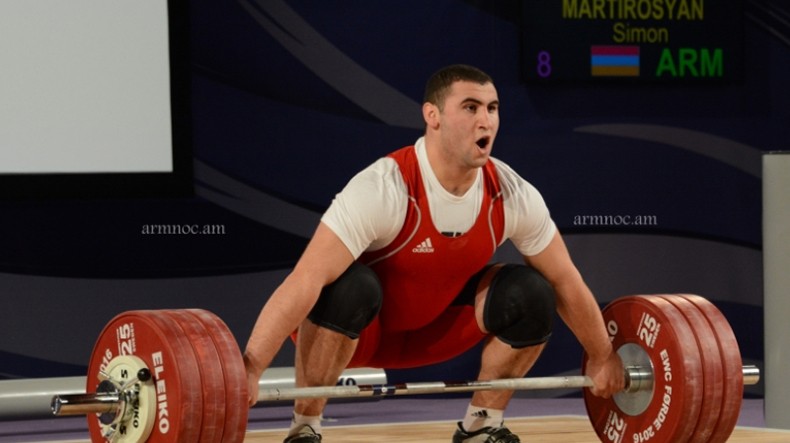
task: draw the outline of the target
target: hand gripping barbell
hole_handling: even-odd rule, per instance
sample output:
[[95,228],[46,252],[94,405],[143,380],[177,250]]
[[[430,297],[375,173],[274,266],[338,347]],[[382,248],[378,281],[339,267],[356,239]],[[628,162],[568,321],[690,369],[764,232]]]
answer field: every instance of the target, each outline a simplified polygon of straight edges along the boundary
[[[178,310],[132,311],[118,315],[106,325],[95,345],[88,369],[87,394],[54,396],[51,407],[55,416],[88,414],[88,425],[93,442],[243,442],[248,414],[245,370],[239,347],[226,325],[216,315],[201,309]],[[757,384],[760,374],[755,366],[743,366],[735,336],[723,315],[706,299],[695,295],[624,296],[602,310],[610,337],[625,366],[626,388],[609,399],[597,398],[584,388],[584,401],[594,430],[602,441],[667,442],[725,442],[737,422],[745,384]],[[582,376],[505,379],[484,381],[407,383],[401,384],[259,389],[259,401],[277,401],[304,398],[348,398],[500,390],[524,390],[592,387],[592,379]],[[583,370],[588,362],[585,354],[582,363]]]

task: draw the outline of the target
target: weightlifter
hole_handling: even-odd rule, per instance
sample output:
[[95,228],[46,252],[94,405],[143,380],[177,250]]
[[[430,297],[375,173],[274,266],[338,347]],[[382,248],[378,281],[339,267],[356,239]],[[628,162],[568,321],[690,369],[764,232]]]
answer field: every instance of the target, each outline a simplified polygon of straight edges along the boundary
[[[590,356],[586,372],[594,381],[593,393],[606,398],[624,387],[623,364],[611,346],[597,302],[577,270],[539,192],[504,163],[490,156],[499,126],[499,99],[493,81],[487,74],[472,66],[454,65],[439,70],[427,82],[422,112],[426,125],[425,134],[412,145],[393,152],[358,173],[334,199],[297,264],[262,309],[246,347],[245,358],[251,406],[257,402],[258,380],[286,339],[293,334],[296,341],[296,383],[299,387],[333,385],[347,367],[407,368],[449,360],[484,340],[479,380],[523,377],[535,363],[551,334],[553,313],[557,311]],[[521,441],[504,426],[503,415],[513,391],[477,391],[451,440],[455,443],[513,443]],[[327,399],[296,400],[291,427],[284,443],[321,442],[321,416]],[[509,238],[524,257],[524,264],[490,264],[494,251]]]

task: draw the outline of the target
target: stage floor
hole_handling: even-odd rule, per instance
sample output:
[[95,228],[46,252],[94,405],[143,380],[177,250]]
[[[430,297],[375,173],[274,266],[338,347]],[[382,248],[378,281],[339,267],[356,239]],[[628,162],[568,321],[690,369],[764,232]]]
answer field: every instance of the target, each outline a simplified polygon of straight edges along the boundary
[[[446,443],[450,440],[456,424],[450,421],[420,423],[342,426],[324,428],[323,436],[325,441],[343,443],[379,443],[400,442],[423,443]],[[599,442],[587,418],[579,416],[549,416],[547,417],[516,418],[507,420],[507,427],[519,436],[523,442],[560,443],[595,443]],[[775,431],[757,428],[748,428],[738,427],[727,442],[747,443],[786,442],[790,441],[790,431]],[[280,443],[283,438],[283,431],[252,431],[247,433],[244,443]]]
[[[464,398],[440,398],[418,397],[330,403],[325,412],[324,433],[326,443],[383,442],[415,442],[428,443],[449,441],[459,418],[465,411],[468,400]],[[598,442],[587,419],[582,398],[548,399],[514,398],[506,415],[506,425],[521,436],[525,442]],[[52,442],[63,443],[89,441],[85,419],[78,417],[9,421],[0,421],[0,443]],[[281,442],[290,419],[291,405],[258,406],[250,411],[246,443]],[[762,399],[744,399],[737,428],[729,442],[790,442],[790,431],[765,429]]]

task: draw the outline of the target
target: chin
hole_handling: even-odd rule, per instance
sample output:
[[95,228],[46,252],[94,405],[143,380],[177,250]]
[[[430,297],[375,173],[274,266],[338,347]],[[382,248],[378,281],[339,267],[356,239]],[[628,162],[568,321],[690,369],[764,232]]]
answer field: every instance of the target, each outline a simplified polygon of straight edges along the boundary
[[489,155],[486,155],[478,157],[469,162],[470,166],[475,167],[473,168],[478,168],[482,167],[489,161],[490,157]]

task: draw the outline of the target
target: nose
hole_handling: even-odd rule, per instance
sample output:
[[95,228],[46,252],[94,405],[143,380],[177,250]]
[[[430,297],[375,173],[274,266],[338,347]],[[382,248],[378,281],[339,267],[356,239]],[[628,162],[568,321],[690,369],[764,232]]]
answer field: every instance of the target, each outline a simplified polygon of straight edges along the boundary
[[496,111],[491,111],[482,107],[478,117],[479,127],[485,129],[493,129],[498,116]]

